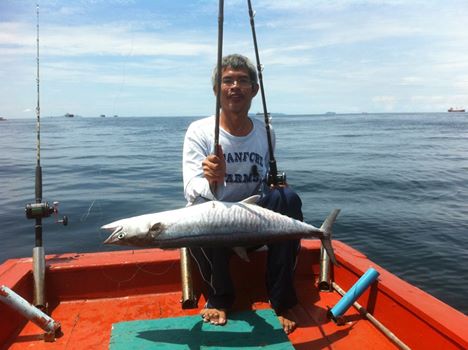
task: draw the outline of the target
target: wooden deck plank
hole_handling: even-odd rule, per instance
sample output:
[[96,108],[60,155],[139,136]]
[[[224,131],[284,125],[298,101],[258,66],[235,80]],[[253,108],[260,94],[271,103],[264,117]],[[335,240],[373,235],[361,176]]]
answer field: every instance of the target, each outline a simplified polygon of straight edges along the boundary
[[[10,349],[15,350],[24,349],[24,345],[28,341],[28,348],[53,350],[58,349],[68,350],[81,349],[108,349],[112,324],[123,321],[141,320],[192,315],[196,315],[204,304],[203,297],[199,302],[199,309],[182,310],[180,304],[180,292],[167,293],[149,294],[124,297],[87,300],[66,301],[58,304],[52,312],[52,317],[62,324],[63,336],[53,343],[45,343],[40,336],[42,331],[32,323],[28,323]],[[316,287],[310,282],[302,281],[297,284],[298,296],[301,305],[296,315],[300,326],[289,337],[296,349],[331,349],[335,350],[350,349],[350,345],[360,348],[386,350],[397,349],[381,333],[365,320],[352,307],[345,315],[349,323],[343,326],[339,326],[328,320],[326,315],[328,306],[333,306],[341,297],[336,293],[318,292]],[[254,309],[264,309],[269,307],[268,303],[257,298],[261,291],[248,294],[243,293],[241,288],[240,295],[233,308],[239,310],[249,308]]]

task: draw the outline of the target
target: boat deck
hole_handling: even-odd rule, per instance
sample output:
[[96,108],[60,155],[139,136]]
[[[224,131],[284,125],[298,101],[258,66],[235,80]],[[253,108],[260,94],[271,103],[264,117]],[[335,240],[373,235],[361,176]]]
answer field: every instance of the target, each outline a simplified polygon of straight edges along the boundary
[[[113,324],[117,322],[197,315],[205,301],[202,292],[198,303],[199,309],[183,310],[181,304],[179,257],[178,251],[161,251],[157,249],[106,253],[72,254],[48,256],[47,293],[52,318],[61,323],[63,335],[57,338],[55,342],[45,342],[42,338],[43,331],[31,322],[26,322],[12,310],[0,305],[2,316],[0,321],[1,343],[7,349],[108,349]],[[338,325],[326,318],[327,308],[336,304],[341,297],[337,292],[319,292],[316,283],[318,269],[319,247],[316,242],[307,242],[301,253],[296,276],[296,284],[300,305],[297,316],[299,327],[288,336],[295,349],[397,349],[399,348],[352,307],[346,312],[344,325]],[[430,313],[418,314],[396,299],[400,291],[396,291],[394,296],[385,291],[387,274],[392,275],[373,264],[380,272],[379,287],[366,292],[359,300],[362,305],[381,314],[383,323],[414,349],[463,349],[467,343],[467,338],[463,331],[468,324],[464,315],[411,286],[411,291],[417,300],[426,295],[432,303],[436,302],[434,313],[445,310],[453,311],[456,317],[440,322],[434,321]],[[235,257],[232,266],[234,280],[238,294],[234,310],[257,310],[269,308],[265,293],[263,276],[265,252],[255,252],[249,264]],[[32,287],[31,259],[8,260],[0,269],[0,284],[14,286],[17,293],[30,300]],[[335,242],[335,251],[342,266],[334,269],[334,279],[347,291],[363,272],[350,270],[343,259],[349,253],[368,267],[370,262],[363,255],[340,242]],[[193,268],[195,289],[202,291],[202,284],[197,272]]]
[[[63,336],[59,338],[53,343],[43,342],[41,334],[42,330],[30,322],[24,327],[9,349],[108,349],[112,324],[116,322],[192,315],[197,314],[199,310],[182,310],[180,306],[180,291],[162,294],[151,294],[127,297],[69,301],[60,303],[52,312],[51,317],[61,322]],[[326,318],[326,305],[334,305],[340,298],[336,293],[316,293],[313,288],[304,283],[297,286],[301,292],[301,313],[297,316],[301,326],[288,337],[296,349],[398,349],[388,339],[373,327],[367,320],[363,320],[354,309],[348,316],[349,324],[342,326],[337,326]],[[270,307],[267,303],[253,301],[251,305],[252,309],[262,309]],[[315,302],[311,303],[310,294],[314,295]],[[203,305],[202,299],[199,304]]]

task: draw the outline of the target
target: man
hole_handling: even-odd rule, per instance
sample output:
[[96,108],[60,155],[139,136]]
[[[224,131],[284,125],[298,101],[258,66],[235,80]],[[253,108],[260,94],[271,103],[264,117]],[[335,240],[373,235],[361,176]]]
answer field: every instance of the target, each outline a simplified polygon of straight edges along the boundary
[[[264,192],[258,203],[259,205],[299,220],[303,220],[300,198],[288,187],[268,188],[264,185],[268,170],[269,153],[267,137],[264,123],[248,117],[252,99],[256,96],[259,88],[256,68],[247,57],[235,54],[224,57],[222,61],[222,71],[217,73],[217,66],[212,75],[213,89],[217,94],[217,76],[221,73],[220,103],[221,107],[220,118],[219,149],[214,150],[214,139],[215,117],[209,117],[194,122],[189,126],[184,140],[183,161],[184,193],[189,206],[205,200],[239,201],[258,193],[263,188]],[[267,271],[266,282],[270,302],[287,334],[293,331],[296,326],[293,309],[298,304],[293,282],[293,278],[297,255],[300,245],[299,240],[291,240],[268,245]],[[223,248],[206,248],[190,248],[191,254],[199,267],[202,277],[208,285],[208,293],[207,304],[201,312],[204,321],[217,325],[224,325],[227,321],[227,313],[233,303],[235,295],[229,269],[229,261],[232,251],[229,247]]]

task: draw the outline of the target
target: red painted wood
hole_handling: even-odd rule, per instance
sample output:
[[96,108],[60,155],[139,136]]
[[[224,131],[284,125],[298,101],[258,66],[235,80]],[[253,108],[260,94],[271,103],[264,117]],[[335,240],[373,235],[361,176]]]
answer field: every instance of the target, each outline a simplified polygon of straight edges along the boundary
[[[182,310],[180,306],[180,276],[178,251],[163,251],[156,249],[141,250],[82,254],[63,254],[47,256],[47,294],[53,318],[62,324],[63,336],[53,343],[45,343],[40,338],[41,330],[31,323],[27,323],[4,305],[0,303],[0,344],[13,349],[107,349],[113,322],[193,315],[205,304],[202,294],[198,310]],[[341,266],[334,268],[334,279],[346,291],[371,265],[380,272],[379,282],[359,299],[360,304],[369,308],[377,318],[413,349],[468,349],[468,322],[466,316],[422,291],[410,285],[368,260],[364,255],[341,242],[334,241],[335,251]],[[289,336],[296,349],[396,349],[394,345],[368,321],[362,318],[354,308],[349,309],[345,315],[348,324],[338,326],[326,318],[327,307],[335,304],[341,297],[336,293],[318,293],[315,279],[318,271],[319,241],[304,241],[296,274],[296,285],[301,306],[297,316],[301,326]],[[234,256],[231,266],[238,296],[234,306],[236,310],[269,308],[264,286],[265,252],[257,252],[251,255],[251,263],[246,263]],[[0,282],[30,300],[32,292],[31,258],[6,261],[0,268]],[[194,281],[197,292],[204,288],[198,273],[194,270]]]

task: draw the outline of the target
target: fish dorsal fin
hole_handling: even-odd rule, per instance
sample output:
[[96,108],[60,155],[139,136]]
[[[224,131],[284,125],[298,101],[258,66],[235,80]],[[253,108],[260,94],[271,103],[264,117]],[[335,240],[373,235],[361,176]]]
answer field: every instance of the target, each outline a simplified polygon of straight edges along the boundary
[[254,195],[252,196],[251,196],[241,201],[241,203],[250,204],[256,204],[258,200],[260,197],[260,195]]

